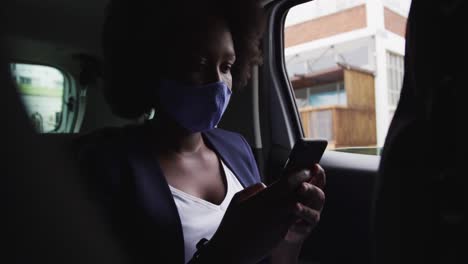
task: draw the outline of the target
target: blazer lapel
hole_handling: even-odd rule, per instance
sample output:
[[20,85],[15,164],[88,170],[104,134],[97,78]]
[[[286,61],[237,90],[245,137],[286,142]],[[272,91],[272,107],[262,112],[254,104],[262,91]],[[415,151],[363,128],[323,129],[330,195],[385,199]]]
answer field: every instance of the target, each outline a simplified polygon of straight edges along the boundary
[[156,159],[144,140],[143,130],[136,129],[135,133],[131,133],[130,137],[129,148],[129,161],[131,169],[135,178],[136,198],[136,202],[148,216],[155,226],[157,234],[149,234],[158,238],[158,244],[161,244],[162,248],[154,249],[156,251],[165,251],[165,248],[176,249],[176,252],[169,252],[173,250],[166,250],[166,253],[172,256],[172,263],[184,263],[184,245],[183,232],[181,223],[177,208],[167,182]]
[[206,142],[218,155],[223,161],[231,170],[238,179],[243,186],[245,188],[254,184],[255,183],[251,174],[252,174],[247,168],[245,163],[239,158],[240,152],[238,143],[244,144],[233,138],[225,137],[218,137],[213,131],[209,131],[202,134]]

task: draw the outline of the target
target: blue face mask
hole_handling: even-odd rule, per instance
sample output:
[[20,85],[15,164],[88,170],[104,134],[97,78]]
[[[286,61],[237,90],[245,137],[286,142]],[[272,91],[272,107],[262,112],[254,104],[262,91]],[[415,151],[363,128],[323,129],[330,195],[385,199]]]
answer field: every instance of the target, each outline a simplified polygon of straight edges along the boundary
[[192,132],[201,132],[215,128],[218,124],[229,102],[232,92],[224,82],[219,82],[202,85],[191,85],[176,81],[168,80],[160,80],[159,94],[160,106],[181,126]]

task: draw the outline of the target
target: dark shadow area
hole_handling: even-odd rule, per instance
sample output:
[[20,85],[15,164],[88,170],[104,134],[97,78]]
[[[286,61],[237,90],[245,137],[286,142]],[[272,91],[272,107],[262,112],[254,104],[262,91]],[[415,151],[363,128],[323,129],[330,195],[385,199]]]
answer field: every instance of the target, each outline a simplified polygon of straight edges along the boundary
[[15,87],[10,77],[9,67],[0,49],[0,85],[2,92],[0,99],[0,108],[3,114],[1,118],[2,126],[0,139],[2,143],[1,154],[2,159],[1,166],[3,180],[1,193],[4,207],[3,214],[6,219],[3,226],[2,244],[7,245],[3,259],[10,263],[123,263],[123,257],[102,219],[98,210],[87,200],[84,192],[81,188],[76,167],[69,159],[69,153],[64,152],[53,142],[47,142],[35,133],[28,119]]
[[467,133],[465,123],[467,111],[465,102],[466,84],[467,33],[465,19],[468,10],[466,1],[418,1],[414,0],[411,10],[407,30],[405,66],[405,75],[401,98],[389,131],[382,155],[375,218],[376,256],[375,263],[467,263],[466,247],[467,243],[467,215],[468,187],[464,163],[467,157],[464,145]]

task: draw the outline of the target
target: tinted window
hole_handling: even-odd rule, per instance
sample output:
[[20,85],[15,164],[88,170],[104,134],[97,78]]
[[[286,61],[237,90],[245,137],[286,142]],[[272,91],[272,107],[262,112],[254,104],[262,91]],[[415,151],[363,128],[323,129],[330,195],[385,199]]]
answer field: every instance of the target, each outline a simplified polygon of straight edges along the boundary
[[55,131],[60,125],[62,117],[64,88],[65,86],[65,77],[60,71],[54,68],[47,66],[15,63],[11,65],[12,74],[15,80],[28,115],[37,132],[43,133]]

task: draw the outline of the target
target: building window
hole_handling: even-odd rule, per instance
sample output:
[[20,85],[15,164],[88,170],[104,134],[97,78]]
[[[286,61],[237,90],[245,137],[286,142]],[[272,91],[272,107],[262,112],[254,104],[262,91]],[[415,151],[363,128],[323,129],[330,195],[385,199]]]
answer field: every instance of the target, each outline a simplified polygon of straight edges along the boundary
[[295,90],[296,102],[299,108],[308,107],[317,107],[340,106],[338,105],[346,106],[347,100],[343,81],[324,85],[320,85],[313,87],[304,88]]
[[18,89],[32,124],[38,133],[44,133],[56,131],[60,126],[64,106],[63,101],[65,81],[64,75],[57,69],[47,66],[28,64],[21,64],[15,63],[11,65],[11,71],[14,79],[16,80]]
[[402,87],[404,74],[404,57],[400,55],[391,52],[387,52],[387,62],[388,68],[387,66],[388,74],[388,101],[391,111],[395,110],[398,104]]

